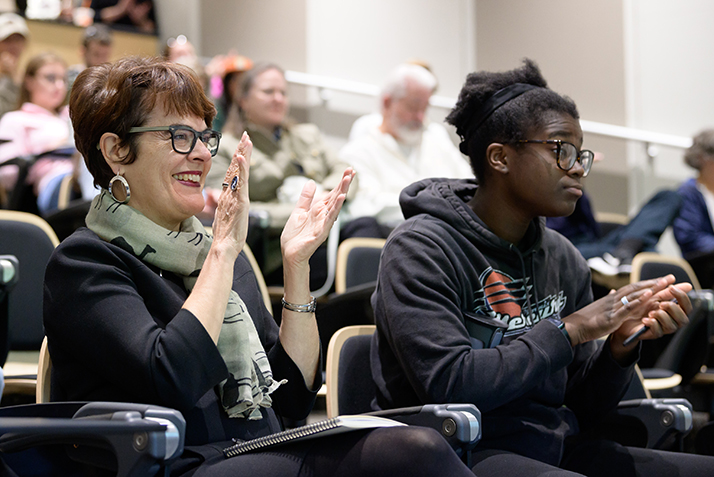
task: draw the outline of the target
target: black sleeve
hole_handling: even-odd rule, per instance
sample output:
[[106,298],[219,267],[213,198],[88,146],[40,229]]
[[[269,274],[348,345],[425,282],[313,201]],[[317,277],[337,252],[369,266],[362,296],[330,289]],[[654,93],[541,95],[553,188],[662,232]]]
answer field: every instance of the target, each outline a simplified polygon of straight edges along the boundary
[[[53,395],[64,400],[107,400],[154,403],[184,411],[190,410],[201,397],[227,377],[228,370],[213,341],[193,314],[182,308],[187,294],[181,285],[161,277],[144,263],[126,252],[102,241],[85,229],[85,233],[70,237],[57,248],[48,265],[45,279],[44,322],[55,369],[53,373]],[[245,255],[241,254],[236,261],[233,286],[246,304],[270,361],[274,377],[289,380],[274,397],[275,405],[288,417],[308,414],[316,392],[307,388],[300,372],[279,343],[277,325],[265,306],[254,274]]]
[[[68,240],[57,248],[48,265],[45,279],[44,322],[55,367],[59,383],[68,392],[67,399],[98,399],[155,403],[185,411],[193,406],[198,399],[227,375],[227,368],[211,338],[197,319],[181,306],[185,297],[177,296],[162,279],[136,258],[97,240]],[[165,316],[158,315],[156,309],[163,309]]]
[[[575,413],[583,430],[597,423],[599,419],[616,407],[624,394],[634,374],[634,366],[639,356],[634,352],[632,361],[622,366],[615,361],[610,351],[610,340],[594,340],[574,347],[574,357],[568,368],[568,380],[565,397],[565,405]],[[589,279],[580,286],[583,291],[578,297],[576,305],[577,310],[591,303],[593,299],[590,283],[590,276],[589,271],[584,275]]]
[[583,431],[596,423],[606,414],[617,407],[634,375],[634,366],[639,357],[639,353],[634,353],[631,361],[623,366],[617,363],[610,352],[610,342],[609,338],[605,341],[592,341],[576,347],[575,358],[569,367],[569,380],[566,392],[565,403],[576,415]]

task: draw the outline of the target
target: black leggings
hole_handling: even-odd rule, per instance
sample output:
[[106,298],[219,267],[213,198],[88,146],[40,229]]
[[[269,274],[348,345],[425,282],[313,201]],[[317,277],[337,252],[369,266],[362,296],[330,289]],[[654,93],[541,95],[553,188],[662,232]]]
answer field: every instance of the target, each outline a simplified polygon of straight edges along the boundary
[[579,476],[596,477],[706,477],[714,475],[714,457],[674,452],[670,452],[639,448],[625,447],[610,440],[585,441],[568,453],[559,468],[530,458],[500,450],[486,450],[473,453],[473,472],[480,477],[502,476],[515,477],[575,477]]
[[284,476],[307,477],[392,477],[405,474],[414,477],[439,476],[456,476],[473,477],[473,473],[466,467],[444,439],[433,429],[412,426],[408,427],[381,428],[370,431],[356,431],[274,448],[270,450],[226,459],[219,455],[210,458],[197,468],[181,475],[221,477],[228,476],[280,477]]

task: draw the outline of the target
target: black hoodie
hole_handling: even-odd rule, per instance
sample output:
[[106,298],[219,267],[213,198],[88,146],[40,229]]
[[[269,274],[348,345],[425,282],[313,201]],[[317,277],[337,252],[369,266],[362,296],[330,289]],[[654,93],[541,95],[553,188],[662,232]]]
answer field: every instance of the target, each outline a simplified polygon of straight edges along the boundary
[[[406,221],[391,234],[382,253],[378,285],[372,299],[377,327],[372,349],[372,370],[378,388],[377,404],[381,409],[432,403],[474,403],[483,414],[483,438],[478,447],[504,449],[557,466],[562,458],[564,438],[585,428],[617,405],[632,377],[635,363],[623,368],[615,362],[603,342],[591,342],[573,347],[549,317],[564,317],[592,302],[589,266],[568,240],[544,226],[544,219],[534,220],[521,244],[516,246],[493,234],[468,205],[478,185],[472,180],[429,179],[408,186],[399,197]],[[467,316],[479,316],[505,323],[509,326],[500,346],[476,350],[466,327]]]

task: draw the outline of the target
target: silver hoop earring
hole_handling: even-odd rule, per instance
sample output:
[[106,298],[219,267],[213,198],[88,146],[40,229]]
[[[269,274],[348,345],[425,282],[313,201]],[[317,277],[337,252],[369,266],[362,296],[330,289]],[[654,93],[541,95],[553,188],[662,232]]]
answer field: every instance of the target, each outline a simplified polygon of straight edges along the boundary
[[[126,204],[129,200],[131,195],[130,191],[130,187],[127,181],[122,175],[116,174],[110,181],[108,191],[111,197],[117,202],[122,204]],[[118,182],[123,186],[124,190],[125,197],[122,201],[115,195],[114,190],[114,185]]]

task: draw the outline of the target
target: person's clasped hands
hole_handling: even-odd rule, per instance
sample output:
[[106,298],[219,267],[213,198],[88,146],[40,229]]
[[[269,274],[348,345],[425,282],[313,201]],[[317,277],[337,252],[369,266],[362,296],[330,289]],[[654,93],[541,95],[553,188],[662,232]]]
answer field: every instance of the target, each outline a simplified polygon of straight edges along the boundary
[[[572,342],[572,346],[611,334],[611,348],[615,357],[623,357],[631,352],[637,342],[641,340],[654,339],[674,332],[689,322],[688,315],[693,307],[687,294],[693,287],[688,283],[674,284],[675,278],[672,274],[656,279],[646,280],[624,286],[563,319]],[[647,326],[648,330],[626,347],[622,346],[627,338],[643,326]]]

